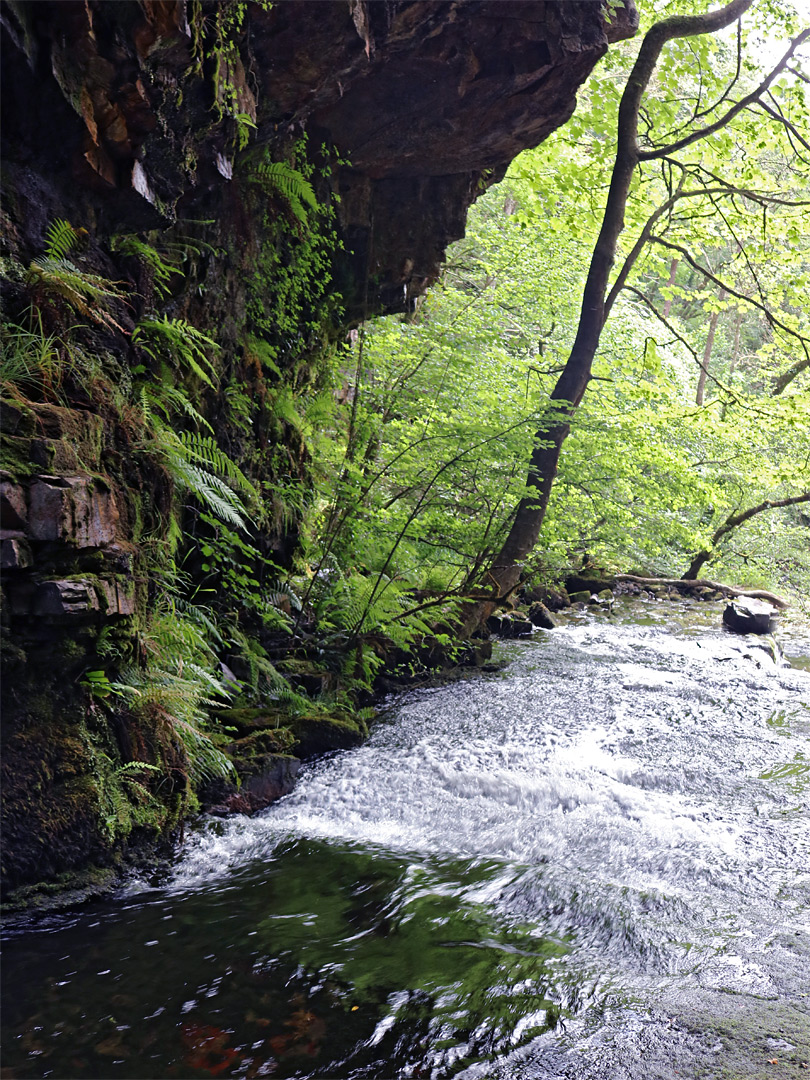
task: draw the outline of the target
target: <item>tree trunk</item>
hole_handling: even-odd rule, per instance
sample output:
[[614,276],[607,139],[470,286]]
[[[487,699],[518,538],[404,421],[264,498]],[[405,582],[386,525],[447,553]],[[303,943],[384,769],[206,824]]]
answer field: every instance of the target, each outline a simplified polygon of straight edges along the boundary
[[[716,309],[711,316],[696,393],[696,404],[701,407],[704,403],[705,386],[710,364],[715,334],[720,312]],[[725,298],[725,289],[721,287],[719,294],[719,302]]]
[[[724,8],[699,16],[675,16],[656,23],[646,34],[622,95],[618,112],[617,147],[605,211],[585,283],[576,338],[566,364],[550,397],[554,412],[548,423],[536,433],[536,444],[530,460],[526,487],[531,493],[521,500],[504,545],[494,560],[483,584],[492,590],[491,598],[469,605],[462,617],[465,632],[476,628],[519,583],[523,562],[536,544],[558,468],[561,451],[573,417],[591,378],[591,371],[605,319],[607,291],[618,239],[624,228],[624,213],[633,174],[641,159],[663,156],[669,148],[641,153],[637,139],[640,103],[664,45],[672,39],[715,32],[738,19],[754,0],[732,0]],[[706,129],[677,143],[678,149],[710,132]],[[622,273],[630,272],[627,261]]]
[[743,312],[738,311],[735,320],[732,353],[729,369],[729,376],[733,375],[736,368],[739,357],[740,336],[743,317]]
[[787,507],[810,501],[810,490],[795,496],[779,500],[766,500],[746,510],[730,514],[725,521],[712,535],[709,547],[696,554],[683,576],[683,580],[692,580],[696,578],[704,565],[716,556],[715,548],[718,542],[741,525],[755,516],[771,509]]
[[[677,258],[673,258],[671,262],[669,278],[667,284],[670,288],[674,283],[680,260]],[[666,297],[662,310],[663,316],[666,320],[669,316],[672,302],[672,297]]]

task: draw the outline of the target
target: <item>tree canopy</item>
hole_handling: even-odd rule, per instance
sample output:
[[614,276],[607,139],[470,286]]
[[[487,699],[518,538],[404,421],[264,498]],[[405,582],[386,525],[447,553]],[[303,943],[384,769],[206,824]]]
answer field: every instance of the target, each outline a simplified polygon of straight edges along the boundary
[[584,88],[575,117],[539,148],[519,156],[503,182],[481,198],[471,214],[466,238],[451,249],[443,280],[409,317],[378,320],[361,331],[345,373],[349,444],[334,497],[334,475],[327,468],[322,506],[333,527],[328,545],[388,589],[397,578],[417,586],[504,597],[531,570],[552,573],[586,554],[619,570],[693,575],[707,562],[743,583],[807,589],[810,561],[807,527],[810,372],[810,152],[807,95],[810,30],[786,7],[736,0],[700,15],[693,4],[656,4],[639,38],[612,50]]

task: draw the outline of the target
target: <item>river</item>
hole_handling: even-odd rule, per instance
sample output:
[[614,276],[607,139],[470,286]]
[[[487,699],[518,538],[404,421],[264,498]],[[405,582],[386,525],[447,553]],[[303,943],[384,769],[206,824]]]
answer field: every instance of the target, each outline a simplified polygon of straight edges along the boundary
[[162,1078],[176,1077],[459,1078],[466,1080],[622,1080],[810,1077],[810,637],[798,622],[777,632],[791,667],[763,640],[722,631],[719,604],[619,601],[613,611],[573,613],[559,629],[499,647],[504,670],[403,694],[388,704],[365,746],[307,766],[295,792],[256,817],[206,821],[188,840],[169,881],[136,883],[116,898],[9,931],[6,943],[3,1077]]

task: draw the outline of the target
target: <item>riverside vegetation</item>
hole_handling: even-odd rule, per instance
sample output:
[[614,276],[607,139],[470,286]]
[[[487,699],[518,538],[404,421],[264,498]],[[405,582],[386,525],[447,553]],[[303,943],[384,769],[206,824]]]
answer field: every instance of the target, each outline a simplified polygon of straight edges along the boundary
[[[89,589],[83,613],[107,604],[107,623],[80,616],[59,648],[60,687],[41,687],[35,643],[5,642],[14,693],[35,720],[5,755],[10,771],[41,758],[41,784],[55,779],[45,746],[69,714],[73,727],[69,768],[61,765],[59,811],[36,809],[31,789],[14,794],[45,846],[90,804],[95,823],[82,851],[93,873],[64,875],[71,858],[40,853],[11,875],[23,900],[42,893],[41,879],[92,887],[142,841],[174,837],[201,802],[244,809],[251,778],[274,769],[275,794],[287,787],[290,757],[353,744],[365,735],[381,676],[406,678],[486,657],[484,621],[498,607],[514,608],[524,592],[562,597],[564,581],[584,565],[597,576],[712,577],[804,601],[810,582],[808,443],[810,344],[810,144],[806,101],[809,30],[786,7],[736,0],[711,15],[691,15],[695,4],[650,4],[642,13],[647,36],[612,49],[581,93],[576,116],[538,148],[518,156],[503,181],[480,196],[436,286],[403,316],[351,318],[341,295],[335,148],[298,135],[269,149],[255,144],[255,123],[242,104],[236,52],[245,4],[218,5],[216,20],[194,21],[195,77],[209,79],[213,114],[230,131],[233,175],[253,230],[247,244],[213,218],[182,218],[168,228],[106,234],[59,216],[49,222],[41,252],[26,261],[11,242],[4,257],[4,467],[12,526],[18,491],[57,476],[86,475],[92,513],[109,504],[111,564],[97,543],[38,554],[67,591]],[[12,573],[27,581],[28,559],[16,534],[8,538]],[[757,43],[763,34],[786,42],[770,64]],[[67,618],[63,588],[53,619]],[[115,578],[118,600],[104,599]]]

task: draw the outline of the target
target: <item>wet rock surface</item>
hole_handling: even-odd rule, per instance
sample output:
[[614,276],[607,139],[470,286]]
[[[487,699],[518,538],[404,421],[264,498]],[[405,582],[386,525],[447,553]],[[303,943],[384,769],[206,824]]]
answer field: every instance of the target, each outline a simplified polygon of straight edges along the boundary
[[733,601],[727,605],[723,613],[723,624],[731,630],[739,633],[770,634],[776,628],[778,612],[769,604],[755,600]]
[[[455,0],[360,0],[356,2],[288,0],[267,8],[248,4],[243,32],[225,73],[240,113],[256,123],[258,144],[279,144],[291,130],[307,128],[320,140],[336,146],[345,162],[336,179],[346,251],[346,298],[355,312],[368,305],[364,280],[373,274],[376,294],[371,305],[402,311],[435,279],[447,244],[463,235],[467,208],[488,185],[501,178],[515,154],[539,143],[573,114],[576,91],[611,43],[633,35],[639,21],[631,0],[615,9],[609,22],[602,6],[587,0]],[[133,12],[119,4],[69,2],[11,3],[4,24],[4,93],[9,106],[4,159],[17,192],[19,221],[27,233],[42,236],[57,201],[69,199],[76,222],[98,210],[129,228],[142,229],[174,220],[180,200],[220,199],[220,212],[228,213],[226,190],[234,174],[235,158],[226,118],[212,123],[212,90],[195,59],[191,13],[185,4],[156,0]],[[74,178],[71,192],[57,191],[58,176]],[[38,103],[37,123],[27,120],[33,99]]]

